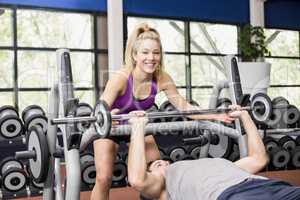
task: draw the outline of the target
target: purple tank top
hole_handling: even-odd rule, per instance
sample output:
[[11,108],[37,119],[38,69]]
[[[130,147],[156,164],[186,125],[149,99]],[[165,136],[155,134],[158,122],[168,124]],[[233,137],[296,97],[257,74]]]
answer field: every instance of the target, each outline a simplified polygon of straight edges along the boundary
[[155,97],[157,93],[157,84],[155,79],[152,80],[151,87],[151,91],[149,97],[146,98],[141,100],[136,100],[133,95],[133,78],[131,73],[128,78],[126,92],[122,95],[117,97],[112,106],[111,109],[115,109],[116,108],[121,110],[118,114],[126,114],[132,111],[137,110],[146,110],[152,107],[155,101]]

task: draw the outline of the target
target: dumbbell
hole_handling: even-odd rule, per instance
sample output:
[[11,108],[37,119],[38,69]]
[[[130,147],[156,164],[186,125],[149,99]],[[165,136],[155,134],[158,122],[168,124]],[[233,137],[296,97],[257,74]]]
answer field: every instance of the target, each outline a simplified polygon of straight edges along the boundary
[[170,148],[169,152],[169,156],[172,161],[175,162],[181,160],[187,155],[186,151],[183,147],[179,146],[175,147]]
[[24,131],[23,124],[15,108],[11,106],[8,105],[0,107],[0,134],[5,138],[9,139],[14,138],[21,135],[23,132]]
[[87,152],[80,155],[81,171],[81,178],[83,183],[88,186],[91,186],[95,184],[96,175],[96,171],[94,161],[94,157],[92,153]]
[[42,128],[38,125],[37,125],[30,127],[30,128],[27,134],[27,150],[25,151],[16,152],[15,154],[15,158],[19,160],[28,160],[28,166],[27,168],[32,179],[37,183],[41,183],[45,181],[47,177],[48,173],[49,165],[49,159],[50,155],[48,147],[48,144],[45,133]]
[[44,111],[40,106],[36,105],[29,105],[31,106],[27,106],[22,112],[22,119],[24,123],[24,126],[27,131],[33,126],[38,125],[42,128],[43,132],[46,133],[47,131],[48,121],[47,123],[47,118]]
[[290,152],[296,147],[296,141],[290,136],[285,136],[281,137],[278,141],[278,144],[282,147]]
[[294,165],[294,167],[299,169],[300,167],[300,146],[297,146],[296,148],[292,150],[291,155],[292,159],[291,157],[291,163],[293,167]]
[[127,167],[126,163],[122,160],[117,160],[114,164],[113,174],[112,177],[112,186],[114,187],[118,186],[117,187],[125,186],[127,183],[126,184],[127,171]]
[[291,156],[289,152],[285,149],[284,148],[279,146],[280,147],[271,148],[273,149],[269,152],[270,158],[270,162],[271,166],[275,168],[276,169],[280,169],[286,167],[289,162],[291,158]]
[[282,119],[284,123],[288,125],[288,127],[293,128],[297,127],[296,126],[296,122],[297,123],[300,117],[300,113],[298,108],[297,107],[293,105],[289,105],[286,110],[285,108],[283,111],[283,114]]
[[285,98],[281,96],[279,96],[272,99],[272,105],[289,105],[289,101]]
[[[76,114],[75,112],[76,117],[83,117],[90,116],[92,114],[93,110],[91,106],[89,104],[81,102],[82,103],[79,103],[76,109]],[[76,123],[77,128],[78,130],[83,132],[89,128],[90,126],[90,122],[85,121],[85,122]]]
[[25,173],[23,165],[20,161],[17,160],[12,157],[7,157],[2,160],[0,164],[0,170],[2,178],[2,185],[4,189],[10,192],[17,192],[22,190],[25,189],[28,182],[28,178],[26,173]]
[[195,146],[191,147],[189,152],[190,156],[194,157],[193,158],[193,159],[197,159],[201,158],[201,150],[202,150],[201,146]]
[[279,145],[277,141],[273,138],[269,136],[268,136],[264,138],[263,141],[263,142],[265,146],[266,150],[268,153],[272,151],[272,149],[277,148]]

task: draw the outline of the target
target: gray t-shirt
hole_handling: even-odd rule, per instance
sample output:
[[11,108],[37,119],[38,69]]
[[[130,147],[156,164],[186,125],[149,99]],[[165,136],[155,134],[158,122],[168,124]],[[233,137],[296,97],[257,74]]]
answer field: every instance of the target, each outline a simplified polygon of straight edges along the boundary
[[245,180],[248,178],[264,178],[264,177],[253,175],[243,170],[238,167],[232,162],[225,159],[219,158],[203,158],[203,159],[187,161],[180,161],[173,164],[167,169],[166,176],[166,180],[167,200],[216,200],[218,197],[224,190]]

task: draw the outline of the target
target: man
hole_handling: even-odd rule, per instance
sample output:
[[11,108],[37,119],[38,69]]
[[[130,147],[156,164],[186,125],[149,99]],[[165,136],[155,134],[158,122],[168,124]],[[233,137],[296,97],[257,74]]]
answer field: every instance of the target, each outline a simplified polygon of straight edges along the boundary
[[284,199],[289,200],[300,200],[300,188],[294,187],[285,182],[272,180],[259,176],[253,175],[263,169],[268,162],[268,157],[263,143],[260,137],[257,129],[247,111],[242,111],[239,106],[234,106],[229,114],[233,118],[240,119],[246,132],[248,139],[248,156],[234,162],[219,158],[206,158],[195,160],[177,162],[171,165],[168,161],[156,160],[148,167],[146,162],[144,137],[145,129],[148,119],[144,117],[144,112],[134,112],[135,116],[129,120],[132,126],[131,143],[129,148],[128,167],[128,179],[130,184],[144,196],[148,198],[164,200],[247,200],[280,200]]

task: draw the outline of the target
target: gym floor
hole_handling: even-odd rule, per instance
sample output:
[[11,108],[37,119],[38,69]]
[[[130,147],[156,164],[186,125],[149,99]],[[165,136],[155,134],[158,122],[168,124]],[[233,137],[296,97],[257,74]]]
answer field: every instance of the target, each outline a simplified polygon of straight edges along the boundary
[[[289,170],[287,171],[277,171],[265,172],[258,174],[260,175],[276,179],[284,180],[296,186],[300,186],[300,178],[299,180],[300,174],[300,170]],[[129,187],[124,187],[126,188],[117,188],[111,189],[110,194],[110,200],[121,200],[119,199],[126,200],[139,200],[139,193],[137,192],[133,189]],[[80,199],[81,200],[89,200],[90,196],[90,192],[81,192]],[[28,199],[33,200],[42,200],[41,196],[37,197],[20,198],[17,200],[26,200]]]

